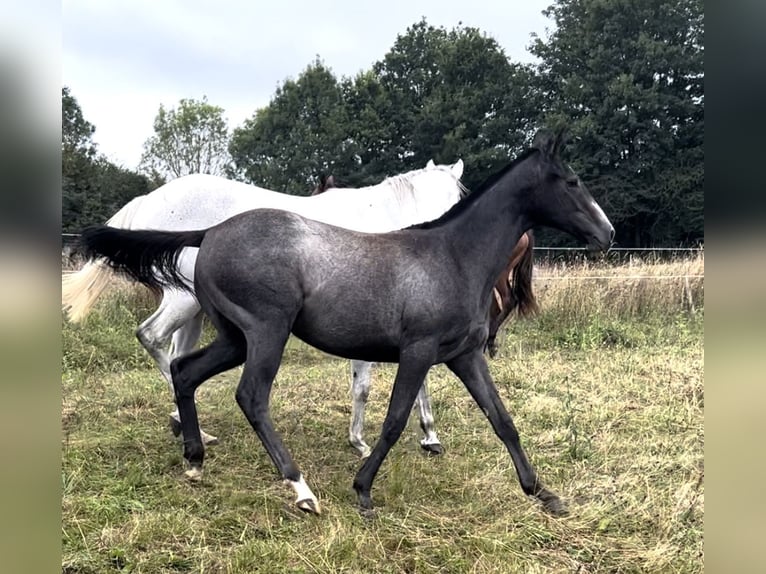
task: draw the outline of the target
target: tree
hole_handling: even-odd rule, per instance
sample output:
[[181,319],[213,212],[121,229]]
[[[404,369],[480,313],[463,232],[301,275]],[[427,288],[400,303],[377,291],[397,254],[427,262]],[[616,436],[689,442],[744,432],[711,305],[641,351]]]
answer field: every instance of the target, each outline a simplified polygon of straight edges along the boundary
[[539,115],[539,109],[532,79],[532,68],[510,62],[496,41],[475,28],[458,26],[449,31],[431,26],[423,19],[397,38],[391,50],[373,68],[388,95],[389,108],[381,111],[388,125],[394,126],[392,143],[389,153],[395,155],[405,170],[419,167],[432,158],[441,162],[451,162],[460,157],[466,164],[464,181],[470,186],[475,185],[517,153],[528,143]]
[[544,12],[556,21],[556,29],[546,41],[537,38],[531,51],[541,58],[540,71],[541,91],[545,94],[548,124],[566,123],[570,125],[572,165],[585,180],[614,223],[620,245],[692,244],[703,237],[704,127],[704,18],[702,0],[559,0]]
[[145,176],[113,164],[101,156],[89,161],[81,161],[77,167],[77,171],[66,174],[63,184],[62,205],[62,229],[66,232],[78,232],[91,225],[102,224],[133,198],[150,192],[154,186]]
[[223,175],[229,163],[228,147],[229,137],[227,123],[223,116],[224,110],[208,103],[205,96],[200,102],[190,99],[181,99],[178,108],[166,110],[162,104],[154,121],[154,135],[145,142],[140,168],[156,179],[165,178],[170,179],[194,173],[204,173],[218,175]]
[[335,171],[354,162],[348,139],[347,120],[341,87],[331,70],[317,59],[304,70],[296,80],[288,79],[280,86],[267,107],[259,110],[239,128],[234,129],[230,149],[235,168],[231,173],[259,186],[301,195],[306,195],[319,172]]
[[62,87],[62,152],[65,153],[81,152],[91,157],[95,155],[96,151],[96,146],[92,140],[95,128],[91,123],[85,120],[80,107],[76,99],[72,96],[69,87]]
[[288,80],[279,88],[271,102],[234,133],[230,148],[238,175],[255,184],[304,194],[319,172],[331,172],[348,185],[361,186],[380,182],[385,176],[424,167],[429,159],[446,164],[461,158],[466,162],[466,181],[470,186],[478,183],[527,144],[540,111],[531,67],[511,64],[495,40],[472,28],[438,29],[421,20],[397,38],[391,50],[372,69],[338,81],[318,59],[295,80]]
[[62,95],[62,230],[68,232],[77,232],[87,226],[103,223],[133,197],[147,193],[152,190],[152,183],[144,176],[115,165],[97,154],[96,144],[91,140],[96,128],[85,119],[79,104],[68,88],[64,86]]

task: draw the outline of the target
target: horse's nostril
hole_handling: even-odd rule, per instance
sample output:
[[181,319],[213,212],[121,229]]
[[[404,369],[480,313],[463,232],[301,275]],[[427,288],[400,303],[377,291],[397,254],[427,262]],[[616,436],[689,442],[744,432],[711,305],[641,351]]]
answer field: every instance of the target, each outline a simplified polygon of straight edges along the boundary
[[613,241],[615,236],[615,230],[612,226],[610,233],[610,241]]

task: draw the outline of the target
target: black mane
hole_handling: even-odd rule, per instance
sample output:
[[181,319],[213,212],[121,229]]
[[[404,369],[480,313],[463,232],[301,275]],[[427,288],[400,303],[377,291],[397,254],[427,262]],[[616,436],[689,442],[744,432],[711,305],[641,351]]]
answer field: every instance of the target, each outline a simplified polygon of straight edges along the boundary
[[518,156],[507,165],[485,179],[476,189],[472,191],[464,198],[459,201],[437,219],[413,225],[405,229],[430,229],[444,224],[454,219],[462,213],[498,181],[509,172],[535,152],[540,151],[537,147],[531,147]]

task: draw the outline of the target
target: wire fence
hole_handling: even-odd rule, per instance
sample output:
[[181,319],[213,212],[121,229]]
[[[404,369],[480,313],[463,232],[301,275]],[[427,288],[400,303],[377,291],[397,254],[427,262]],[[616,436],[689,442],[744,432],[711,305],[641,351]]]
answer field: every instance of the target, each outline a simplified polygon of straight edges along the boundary
[[[588,264],[607,267],[633,263],[639,264],[666,263],[695,259],[704,255],[704,247],[613,247],[606,253],[596,252],[584,247],[568,247],[534,246],[535,266],[543,267],[548,266]],[[704,278],[704,274],[677,275],[650,275],[646,274],[620,275],[597,274],[593,275],[541,275],[535,274],[533,278],[537,280],[545,279],[562,280],[612,280],[616,279],[627,280],[699,279]],[[76,247],[80,233],[62,233],[62,266],[67,272],[76,269],[81,263]]]

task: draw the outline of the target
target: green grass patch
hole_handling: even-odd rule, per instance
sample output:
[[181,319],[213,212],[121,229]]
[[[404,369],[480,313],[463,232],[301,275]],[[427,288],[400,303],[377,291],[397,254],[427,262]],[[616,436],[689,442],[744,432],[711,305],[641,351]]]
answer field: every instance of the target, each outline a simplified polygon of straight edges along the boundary
[[[321,517],[307,516],[293,507],[293,491],[283,486],[271,462],[233,399],[240,369],[224,373],[200,387],[197,396],[201,425],[221,438],[221,444],[208,448],[202,484],[186,483],[180,445],[167,428],[167,415],[172,409],[167,386],[132,334],[137,324],[151,309],[133,307],[128,299],[106,299],[83,326],[63,325],[62,487],[62,573],[73,573],[437,572],[703,572],[704,462],[703,313],[698,300],[692,308],[661,302],[641,309],[603,305],[598,312],[570,312],[550,293],[541,292],[542,315],[509,324],[490,369],[506,406],[514,417],[525,448],[542,479],[570,504],[570,517],[552,519],[521,492],[510,457],[464,388],[444,367],[437,366],[428,374],[437,430],[447,450],[442,457],[425,457],[419,446],[420,430],[415,416],[381,468],[372,492],[378,515],[371,520],[360,517],[351,484],[360,461],[347,442],[349,364],[290,339],[273,391],[272,419],[324,507]],[[376,368],[364,434],[371,445],[379,434],[395,369],[389,365]]]

